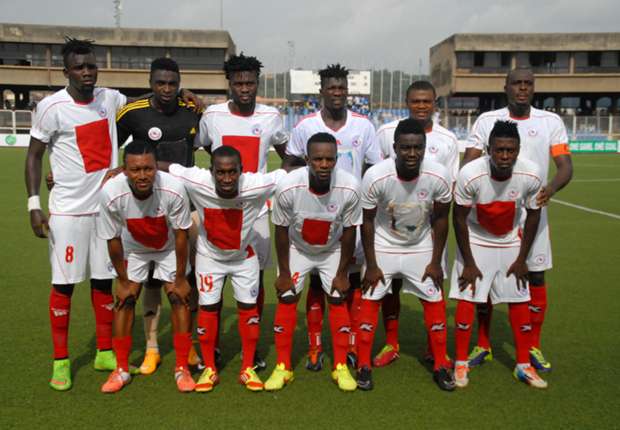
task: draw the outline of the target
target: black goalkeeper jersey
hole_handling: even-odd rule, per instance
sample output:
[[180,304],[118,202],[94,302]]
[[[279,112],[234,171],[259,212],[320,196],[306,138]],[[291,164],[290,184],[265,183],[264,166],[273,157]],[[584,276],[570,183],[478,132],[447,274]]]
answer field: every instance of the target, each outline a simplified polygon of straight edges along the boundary
[[118,112],[116,120],[119,144],[123,144],[129,136],[150,142],[156,145],[157,160],[178,163],[190,168],[194,164],[194,139],[198,130],[201,114],[193,111],[193,104],[187,105],[179,99],[177,109],[168,115],[155,109],[151,106],[149,99],[144,99],[127,104]]

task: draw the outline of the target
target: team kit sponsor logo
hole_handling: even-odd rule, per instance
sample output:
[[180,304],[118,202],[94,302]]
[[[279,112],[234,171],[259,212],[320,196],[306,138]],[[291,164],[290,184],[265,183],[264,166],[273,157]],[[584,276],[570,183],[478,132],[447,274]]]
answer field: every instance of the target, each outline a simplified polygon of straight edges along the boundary
[[156,127],[151,127],[148,131],[148,137],[152,140],[156,141],[161,139],[162,135],[162,131],[160,128]]

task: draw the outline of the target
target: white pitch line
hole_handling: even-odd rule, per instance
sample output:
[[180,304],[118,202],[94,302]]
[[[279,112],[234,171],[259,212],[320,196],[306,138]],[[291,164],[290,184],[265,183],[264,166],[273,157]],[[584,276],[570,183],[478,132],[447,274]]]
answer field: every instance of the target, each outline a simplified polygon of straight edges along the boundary
[[620,215],[593,209],[578,205],[564,201],[555,199],[551,199],[552,202],[561,204],[567,206],[585,211],[591,213],[593,213],[601,215],[620,220]]
[[573,182],[583,183],[588,182],[592,182],[596,183],[601,182],[620,182],[620,178],[612,178],[606,179],[600,178],[602,179],[574,179],[570,181]]

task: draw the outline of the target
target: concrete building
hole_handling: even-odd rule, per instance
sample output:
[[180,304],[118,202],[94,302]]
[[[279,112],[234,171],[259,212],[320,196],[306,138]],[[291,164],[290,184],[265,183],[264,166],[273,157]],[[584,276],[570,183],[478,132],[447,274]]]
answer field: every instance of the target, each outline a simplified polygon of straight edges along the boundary
[[61,50],[65,36],[94,40],[96,45],[95,52],[99,68],[98,85],[119,89],[129,95],[144,94],[148,88],[149,67],[152,60],[166,55],[178,61],[182,74],[182,86],[200,94],[226,94],[227,84],[222,68],[224,61],[235,52],[235,45],[227,31],[203,30],[164,30],[129,28],[108,28],[6,24],[0,24],[0,94],[5,94],[8,89],[15,94],[16,108],[26,108],[30,101],[31,93],[55,91],[67,85],[63,75]]
[[506,74],[510,69],[521,66],[532,67],[536,77],[536,90],[535,107],[554,109],[557,113],[568,112],[591,116],[601,109],[613,113],[620,113],[620,33],[502,33],[498,34],[455,34],[430,48],[431,80],[449,108],[455,109],[487,111],[505,105],[503,89]]

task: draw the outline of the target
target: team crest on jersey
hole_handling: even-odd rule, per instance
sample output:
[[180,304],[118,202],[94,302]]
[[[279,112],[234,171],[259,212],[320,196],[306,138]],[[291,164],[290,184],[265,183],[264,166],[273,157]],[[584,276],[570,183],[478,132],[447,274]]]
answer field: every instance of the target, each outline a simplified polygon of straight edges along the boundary
[[539,254],[535,256],[534,260],[537,264],[541,264],[545,263],[546,259],[546,256],[543,254]]
[[156,141],[160,140],[162,136],[162,132],[160,128],[156,127],[151,127],[148,131],[148,136],[151,140]]
[[533,137],[537,135],[537,130],[532,128],[528,129],[528,135],[531,137]]
[[510,189],[508,192],[508,197],[511,199],[516,199],[518,195],[518,191],[515,189]]
[[362,141],[361,137],[357,136],[353,139],[352,143],[353,147],[359,147],[362,143]]
[[426,200],[429,194],[427,190],[423,189],[419,191],[418,190],[417,196],[419,200]]
[[336,212],[338,209],[339,208],[337,204],[335,203],[330,203],[329,205],[328,203],[327,210],[330,212]]
[[435,292],[435,288],[433,286],[429,286],[427,289],[427,294],[429,295],[433,295]]
[[107,110],[103,107],[102,107],[98,110],[98,114],[103,118],[107,116]]
[[255,135],[259,135],[261,134],[261,130],[260,125],[254,125],[252,129],[252,133]]
[[435,146],[430,146],[428,149],[430,153],[435,154],[438,152],[438,148]]

